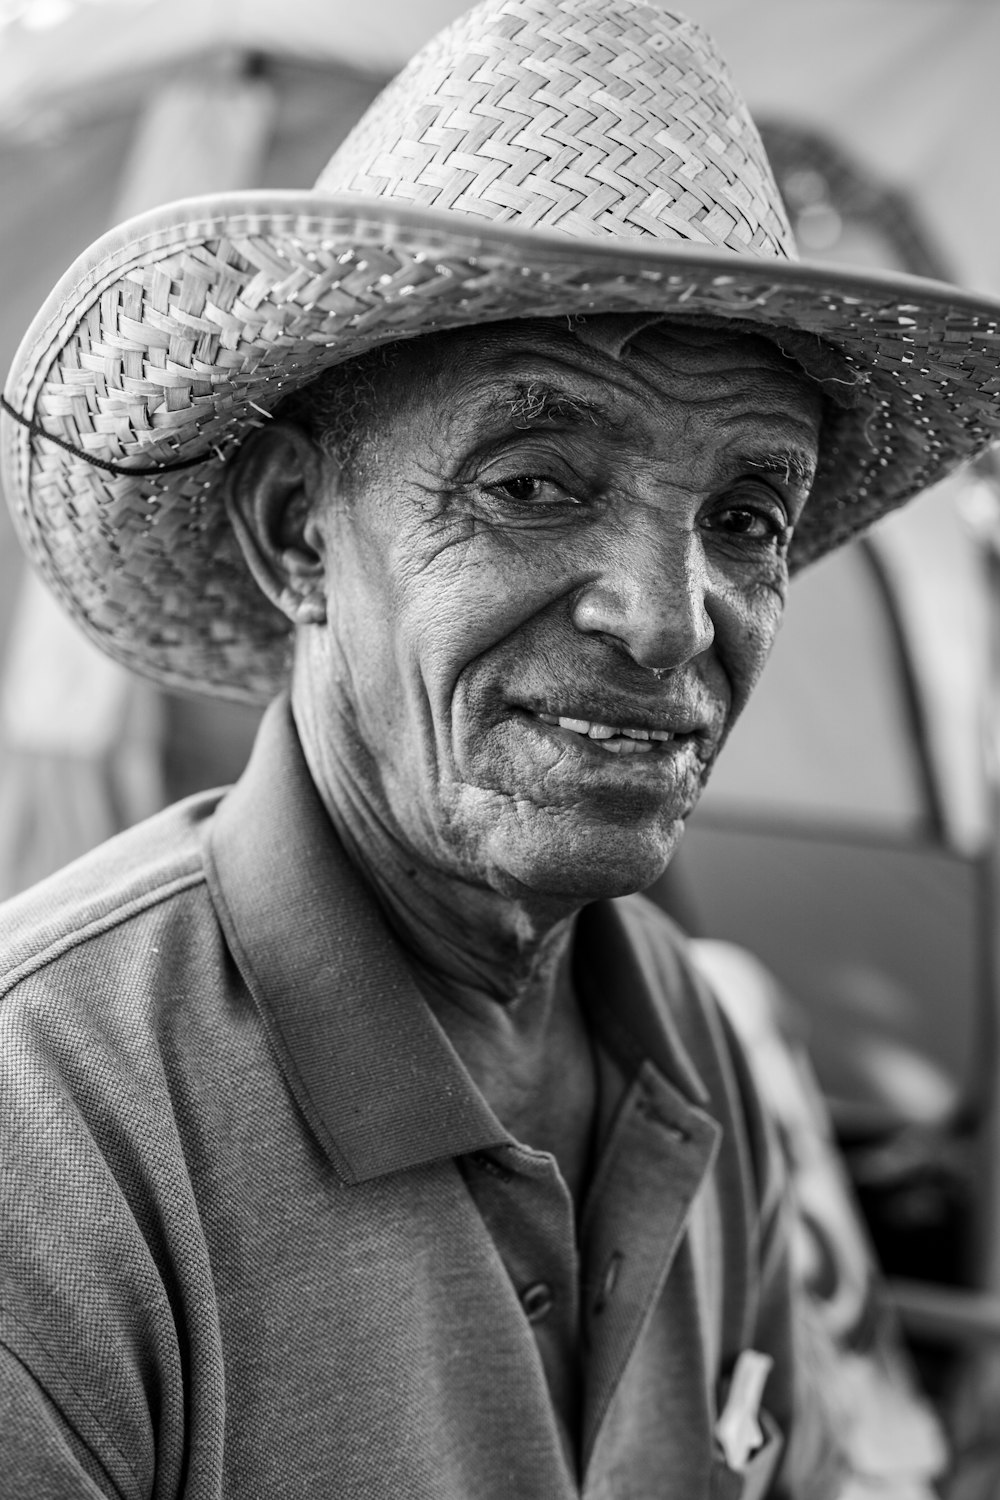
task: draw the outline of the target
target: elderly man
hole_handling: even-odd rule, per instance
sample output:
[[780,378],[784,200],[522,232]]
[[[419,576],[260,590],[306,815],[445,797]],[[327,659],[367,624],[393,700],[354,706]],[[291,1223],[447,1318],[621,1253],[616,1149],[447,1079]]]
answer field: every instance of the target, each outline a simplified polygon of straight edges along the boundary
[[981,447],[1000,426],[996,309],[931,284],[878,282],[799,267],[756,134],[707,40],[688,23],[637,0],[488,0],[417,57],[338,151],[312,194],[241,194],[172,206],[118,229],[76,263],[29,331],[4,396],[6,476],[25,543],[61,600],[110,654],[167,685],[274,702],[242,782],[164,813],[7,907],[3,921],[0,1353],[0,1467],[5,1495],[227,1500],[276,1495],[478,1500],[834,1494],[836,1434],[810,1381],[789,1275],[780,1168],[741,1055],[671,925],[635,893],[659,876],[775,637],[789,574]]

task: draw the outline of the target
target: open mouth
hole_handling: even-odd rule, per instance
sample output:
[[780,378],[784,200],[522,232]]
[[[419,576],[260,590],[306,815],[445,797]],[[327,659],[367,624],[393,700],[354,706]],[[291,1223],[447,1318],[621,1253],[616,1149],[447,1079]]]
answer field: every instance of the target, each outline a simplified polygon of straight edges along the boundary
[[638,726],[613,725],[582,719],[538,712],[535,716],[540,722],[588,740],[605,752],[620,755],[647,755],[674,741],[683,741],[691,738],[690,733]]

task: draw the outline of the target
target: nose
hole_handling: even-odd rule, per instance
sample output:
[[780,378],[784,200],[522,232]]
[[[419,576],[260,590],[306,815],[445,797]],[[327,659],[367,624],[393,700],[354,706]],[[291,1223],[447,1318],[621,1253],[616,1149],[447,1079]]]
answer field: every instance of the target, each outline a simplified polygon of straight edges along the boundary
[[662,672],[678,669],[709,649],[716,635],[710,608],[711,582],[702,539],[698,529],[666,524],[654,510],[609,541],[595,576],[576,593],[572,606],[573,625],[583,633],[601,636],[627,653],[637,663],[646,669]]

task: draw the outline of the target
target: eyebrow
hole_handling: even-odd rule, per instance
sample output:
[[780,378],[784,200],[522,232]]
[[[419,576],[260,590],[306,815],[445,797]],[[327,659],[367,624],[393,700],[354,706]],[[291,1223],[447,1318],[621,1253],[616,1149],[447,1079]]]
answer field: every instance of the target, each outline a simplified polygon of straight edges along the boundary
[[495,391],[496,409],[503,410],[518,428],[528,429],[547,426],[615,424],[610,408],[602,402],[573,394],[557,386],[538,381],[530,381],[505,385]]
[[816,476],[816,463],[799,448],[789,447],[747,457],[744,461],[749,468],[782,479],[786,484],[793,483],[803,488],[810,488]]

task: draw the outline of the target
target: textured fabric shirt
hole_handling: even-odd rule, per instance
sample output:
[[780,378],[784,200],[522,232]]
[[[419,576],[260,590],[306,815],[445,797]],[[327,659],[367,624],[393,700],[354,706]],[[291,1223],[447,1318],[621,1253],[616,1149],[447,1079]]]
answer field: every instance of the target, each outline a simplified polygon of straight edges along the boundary
[[[286,704],[267,715],[246,775],[228,795],[197,797],[132,830],[3,909],[0,926],[0,1495],[10,1500],[110,1496],[123,1500],[247,1500],[251,1497],[440,1500],[694,1500],[767,1494],[781,1438],[795,1419],[790,1295],[774,1153],[737,1051],[671,925],[641,897],[591,906],[579,916],[574,953],[601,1052],[621,1087],[579,1221],[553,1158],[511,1138],[488,1109],[420,994],[374,901],[336,841],[305,766]],[[714,1430],[736,1360],[749,1348],[775,1360],[764,1391],[763,1446],[751,1442],[744,1473],[728,1468]]]

